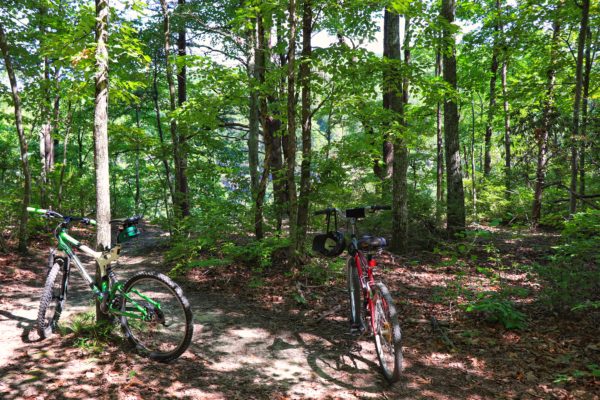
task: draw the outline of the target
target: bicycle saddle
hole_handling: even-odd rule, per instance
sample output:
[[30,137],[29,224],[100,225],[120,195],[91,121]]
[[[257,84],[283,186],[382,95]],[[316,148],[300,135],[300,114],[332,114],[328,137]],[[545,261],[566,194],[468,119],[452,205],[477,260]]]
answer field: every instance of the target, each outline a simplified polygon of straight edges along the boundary
[[381,237],[371,236],[364,236],[358,240],[358,247],[362,250],[372,250],[383,247],[387,246],[387,242],[385,238]]

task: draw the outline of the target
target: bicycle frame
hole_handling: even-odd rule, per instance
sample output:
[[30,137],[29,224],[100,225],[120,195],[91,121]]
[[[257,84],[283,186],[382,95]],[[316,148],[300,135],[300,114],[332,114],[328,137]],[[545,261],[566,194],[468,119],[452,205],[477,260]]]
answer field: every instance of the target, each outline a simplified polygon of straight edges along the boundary
[[[124,290],[124,285],[116,280],[110,286],[108,277],[112,274],[110,263],[117,261],[120,255],[121,244],[118,244],[106,251],[102,252],[97,252],[93,250],[68,234],[66,228],[59,226],[54,234],[58,241],[58,249],[64,251],[69,259],[73,262],[97,298],[102,303],[108,303],[107,309],[110,313],[115,315],[144,320],[148,314],[147,310],[129,296]],[[85,269],[79,258],[74,252],[71,245],[95,259],[99,266],[101,279],[102,283],[100,288],[95,284],[94,280]],[[131,312],[122,311],[112,306],[112,301],[117,295],[119,294],[128,300],[141,314],[141,316]],[[146,301],[161,310],[161,304],[151,299],[134,289],[133,292]],[[65,291],[67,287],[70,270],[70,266],[66,268],[64,281]]]
[[[366,306],[370,314],[370,325],[373,332],[375,332],[375,309],[372,296],[371,286],[375,284],[373,270],[377,265],[376,261],[370,253],[366,255],[358,249],[358,241],[356,233],[356,218],[349,218],[350,224],[352,229],[351,234],[352,247],[355,249],[353,257],[355,265],[357,269],[361,287],[363,291],[364,297],[366,300]],[[366,271],[363,270],[363,266],[366,266]]]

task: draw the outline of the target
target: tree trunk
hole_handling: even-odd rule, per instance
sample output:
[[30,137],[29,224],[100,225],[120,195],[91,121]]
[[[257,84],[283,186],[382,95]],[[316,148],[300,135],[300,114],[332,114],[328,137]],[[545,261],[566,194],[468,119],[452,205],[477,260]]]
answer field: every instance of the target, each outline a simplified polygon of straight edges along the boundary
[[501,79],[503,98],[504,120],[504,135],[505,157],[505,174],[506,198],[510,199],[512,189],[511,158],[511,135],[510,118],[509,103],[507,91],[507,72],[508,64],[507,55],[505,52],[501,72]]
[[[461,168],[459,134],[459,116],[456,101],[453,96],[447,96],[444,102],[444,134],[446,155],[447,203],[447,228],[450,233],[463,230],[465,226],[465,216],[464,193]],[[456,50],[455,37],[448,25],[444,25],[443,34],[444,43],[443,68],[443,78],[451,88],[456,90],[457,86],[456,65]],[[456,5],[455,0],[442,0],[442,11],[441,16],[451,25],[454,21],[455,9]]]
[[[273,136],[271,160],[271,166],[274,197],[274,206],[277,222],[277,231],[281,233],[283,226],[283,219],[285,213],[289,214],[287,193],[286,186],[286,169],[284,166],[283,154],[284,146],[288,144],[283,142],[283,132],[278,132]],[[285,70],[287,61],[286,56],[285,41],[283,25],[284,23],[283,16],[277,16],[277,46],[280,50],[279,57],[280,70]],[[286,81],[285,76],[282,76],[279,83],[279,89],[278,98],[272,100],[276,105],[273,112],[279,126],[278,131],[281,130],[282,123],[281,118],[284,109],[281,98],[285,92]]]
[[257,194],[259,181],[258,174],[259,152],[260,113],[259,104],[258,73],[256,66],[257,52],[258,54],[257,31],[256,27],[257,21],[255,17],[249,20],[251,27],[247,33],[247,72],[250,83],[249,106],[249,112],[248,116],[249,126],[249,130],[247,142],[248,148],[248,159],[251,191],[253,200]]
[[[179,153],[177,158],[179,165],[176,170],[177,174],[177,182],[178,194],[181,198],[180,203],[181,214],[183,218],[190,215],[190,203],[188,182],[187,173],[187,130],[185,126],[180,124],[177,129],[178,143],[177,150]],[[184,61],[177,75],[178,106],[181,107],[187,100],[187,69]],[[178,49],[178,57],[186,57],[186,34],[185,19],[182,18],[180,22],[180,29],[178,33],[177,45]],[[185,0],[178,0],[178,9],[185,5]]]
[[71,102],[69,100],[67,110],[67,118],[65,130],[65,134],[63,150],[63,157],[60,174],[58,190],[57,197],[57,209],[61,210],[62,203],[63,197],[63,191],[64,179],[68,160],[67,156],[68,152],[68,143],[70,132],[72,128],[72,119],[73,115],[72,106]]
[[[407,180],[408,158],[409,154],[407,144],[403,137],[407,127],[407,123],[404,113],[405,106],[409,99],[409,80],[405,75],[400,78],[402,74],[395,72],[396,83],[390,82],[389,89],[396,94],[392,95],[388,91],[391,109],[398,115],[403,131],[396,135],[393,141],[393,149],[392,216],[392,233],[391,248],[399,252],[406,253],[408,245],[408,189]],[[410,17],[405,16],[404,43],[404,65],[407,70],[410,62],[410,40],[411,36]],[[395,18],[391,15],[389,16],[390,30],[399,34],[399,17],[396,13]],[[394,42],[398,43],[398,47],[391,50],[390,56],[397,56],[396,60],[400,61],[400,37],[396,38],[387,38]],[[386,10],[386,14],[392,14]]]
[[472,95],[471,104],[472,124],[471,135],[470,152],[471,174],[472,206],[474,218],[475,222],[478,220],[477,209],[477,192],[476,183],[475,160],[475,133],[476,129],[475,110],[475,105],[473,96]]
[[158,58],[156,57],[155,59],[153,77],[153,99],[156,118],[157,129],[159,137],[161,148],[160,155],[163,165],[165,172],[166,182],[172,202],[175,196],[173,187],[172,182],[170,165],[166,156],[165,141],[162,127],[160,106],[158,98],[159,94],[158,89],[157,74],[158,76]]
[[[173,151],[175,182],[173,201],[175,218],[181,219],[184,215],[185,203],[185,195],[182,191],[181,169],[182,165],[180,144],[178,132],[177,122],[173,115],[171,116],[170,125],[170,129]],[[176,100],[175,85],[173,77],[173,67],[170,58],[171,51],[170,14],[165,0],[160,0],[163,16],[163,24],[164,44],[166,68],[166,74],[169,90],[169,106],[172,113],[176,110]]]
[[554,105],[554,94],[556,70],[557,66],[556,61],[558,57],[561,25],[561,18],[560,13],[563,2],[562,0],[557,6],[556,13],[553,24],[553,33],[551,45],[550,61],[547,73],[547,86],[542,119],[540,127],[535,132],[538,145],[535,191],[532,209],[532,222],[533,226],[537,226],[541,217],[543,190],[545,179],[548,145],[548,135],[551,124],[551,116]]
[[108,124],[108,53],[107,48],[109,5],[108,0],[96,0],[96,62],[95,85],[94,136],[94,153],[96,177],[96,189],[97,235],[97,246],[101,249],[110,247],[110,202],[108,136],[107,130]]
[[[44,76],[42,89],[44,94],[41,106],[41,114],[44,121],[40,130],[39,143],[41,167],[40,182],[40,207],[47,208],[49,204],[48,194],[49,190],[49,175],[54,163],[54,143],[52,138],[53,124],[53,120],[51,111],[51,93],[50,88],[51,84],[50,73],[50,64],[48,56],[43,56],[43,76]],[[40,15],[40,33],[42,38],[45,38],[46,32],[47,8],[41,5],[38,10]],[[58,101],[54,104],[58,105]]]
[[491,142],[493,130],[493,121],[496,104],[496,85],[498,65],[498,52],[494,43],[494,46],[490,71],[491,75],[490,77],[489,94],[489,104],[485,135],[484,172],[484,176],[488,177],[491,171]]
[[511,161],[511,133],[510,120],[509,101],[507,91],[507,77],[509,58],[508,47],[504,33],[504,25],[500,0],[496,0],[497,16],[497,32],[500,36],[499,40],[501,43],[501,57],[502,61],[501,72],[501,84],[503,101],[504,121],[504,133],[505,163],[504,167],[505,183],[505,196],[507,200],[510,200],[512,190]]
[[29,206],[31,190],[31,175],[28,157],[28,147],[23,127],[21,102],[19,92],[6,37],[4,27],[0,22],[0,47],[5,63],[5,68],[9,79],[14,108],[15,124],[19,140],[21,159],[21,165],[24,178],[23,199],[21,207],[21,212],[19,230],[19,241],[18,248],[20,252],[27,252],[27,241],[28,237],[27,230],[27,224],[28,216],[27,207]]
[[576,79],[575,95],[573,111],[573,128],[571,142],[571,172],[570,195],[570,205],[569,210],[571,214],[575,214],[577,207],[577,199],[576,195],[577,187],[578,161],[577,163],[577,146],[580,141],[579,134],[580,112],[583,84],[583,69],[585,42],[589,17],[590,0],[582,0],[582,14],[578,42],[578,48],[576,66]]
[[579,166],[579,194],[584,195],[586,190],[585,179],[585,157],[588,140],[587,136],[588,118],[589,88],[590,84],[591,70],[593,61],[591,56],[592,38],[590,27],[588,25],[585,58],[585,66],[583,82],[583,93],[582,116],[582,123],[581,134],[582,140],[580,149]]
[[[384,58],[391,60],[395,60],[399,63],[401,59],[400,46],[400,23],[398,14],[386,9],[384,13],[384,33],[383,54]],[[401,79],[398,64],[392,64],[384,67],[383,74],[383,108],[389,110],[400,106],[396,105],[401,103],[401,84],[397,83]],[[391,138],[389,132],[384,132],[383,137],[382,160],[374,159],[374,173],[382,180],[390,179],[393,173],[394,146],[393,138]]]
[[[255,200],[255,236],[257,240],[261,240],[264,236],[263,221],[263,216],[264,200],[267,188],[270,169],[273,131],[272,126],[272,120],[268,114],[268,107],[266,95],[262,94],[259,98],[259,114],[263,135],[265,153],[261,178],[258,184]],[[263,15],[259,13],[256,18],[257,22],[257,43],[255,59],[255,66],[258,82],[261,87],[265,84],[266,80],[267,44],[267,39],[265,31],[265,23]]]
[[[437,156],[436,161],[436,221],[438,225],[441,225],[442,217],[443,189],[444,151],[443,153],[442,119],[442,109],[439,100],[436,105],[436,137],[437,147],[436,152]],[[442,72],[442,58],[440,48],[438,47],[436,54],[435,77],[441,76]]]
[[310,66],[312,54],[311,42],[312,30],[312,0],[304,0],[303,5],[302,32],[303,43],[302,52],[302,57],[300,65],[300,79],[302,99],[301,110],[302,140],[302,155],[300,185],[300,192],[298,202],[297,239],[296,249],[300,254],[304,254],[304,247],[308,222],[309,202],[311,187],[310,175],[311,169],[312,149],[311,98],[311,71]]
[[[109,59],[107,47],[108,33],[109,4],[108,0],[96,0],[96,49],[95,60],[96,64],[95,77],[94,139],[94,152],[96,183],[96,210],[97,232],[97,248],[104,250],[110,247],[111,243],[110,221],[111,217],[109,170],[108,131],[108,63]],[[96,300],[96,320],[105,322],[109,320],[108,316],[100,312],[100,303]],[[102,287],[102,279],[99,266],[96,263],[96,286]]]
[[296,0],[289,0],[288,7],[288,22],[289,26],[288,47],[287,91],[287,134],[285,139],[284,152],[286,160],[286,176],[289,204],[289,236],[291,241],[290,247],[295,253],[297,236],[297,199],[295,177],[296,155],[296,121],[295,102],[296,98],[295,89],[295,63],[296,41]]
[[[135,158],[135,194],[134,203],[135,213],[140,214],[139,207],[141,197],[140,190],[140,147],[139,143],[140,142],[136,143]],[[141,131],[140,114],[140,105],[136,104],[135,108],[136,126]]]

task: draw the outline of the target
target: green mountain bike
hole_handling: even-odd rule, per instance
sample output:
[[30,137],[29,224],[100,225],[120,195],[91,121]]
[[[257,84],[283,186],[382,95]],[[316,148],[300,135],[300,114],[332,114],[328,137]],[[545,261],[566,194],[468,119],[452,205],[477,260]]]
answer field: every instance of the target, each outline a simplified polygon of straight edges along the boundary
[[[49,269],[39,307],[37,323],[37,330],[41,338],[45,339],[55,332],[67,299],[69,278],[71,265],[75,265],[93,292],[93,298],[98,300],[101,312],[115,318],[120,324],[126,337],[135,347],[139,353],[154,360],[166,362],[176,359],[189,347],[193,333],[192,313],[190,305],[179,286],[165,275],[154,272],[138,272],[123,284],[118,280],[112,267],[119,257],[122,244],[132,238],[139,236],[138,224],[142,216],[111,220],[111,224],[119,224],[119,232],[116,245],[102,252],[96,252],[68,234],[70,223],[77,222],[89,225],[97,225],[95,220],[84,217],[64,216],[54,211],[29,207],[28,211],[49,218],[55,218],[61,220],[54,231],[58,248],[50,250],[48,265]],[[101,280],[99,287],[83,266],[72,247],[94,258],[99,268]]]

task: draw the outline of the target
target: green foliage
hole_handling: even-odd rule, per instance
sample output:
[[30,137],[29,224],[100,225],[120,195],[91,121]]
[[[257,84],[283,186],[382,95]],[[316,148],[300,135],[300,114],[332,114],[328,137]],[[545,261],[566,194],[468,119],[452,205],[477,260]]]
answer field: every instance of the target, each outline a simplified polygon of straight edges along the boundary
[[290,243],[288,238],[268,237],[258,241],[254,241],[244,246],[236,245],[232,243],[228,243],[223,246],[222,250],[224,254],[230,257],[235,261],[252,267],[255,272],[260,272],[272,266],[273,258],[275,255],[280,254],[288,249]]
[[565,225],[566,219],[563,212],[561,213],[549,213],[541,217],[539,224],[542,228],[543,227],[551,228],[557,230],[562,230]]
[[577,379],[586,378],[593,378],[594,380],[600,378],[600,366],[593,363],[586,365],[586,370],[575,370],[568,374],[558,374],[553,382],[557,384],[563,384],[571,382]]
[[91,311],[74,315],[67,325],[59,325],[59,331],[61,335],[72,335],[73,345],[88,353],[97,354],[102,353],[105,347],[108,342],[114,340],[112,333],[113,329],[113,325],[109,323],[96,321],[95,312]]
[[[289,246],[289,238],[267,237],[260,241],[253,241],[244,245],[218,238],[206,236],[208,237],[199,237],[193,240],[183,238],[175,239],[173,245],[167,252],[167,262],[174,264],[168,275],[173,276],[185,274],[188,270],[198,268],[215,268],[224,267],[236,263],[250,267],[255,274],[260,274],[273,265],[274,257],[278,257],[278,261],[287,254],[287,250]],[[214,253],[220,257],[213,257]]]
[[492,220],[497,218],[502,219],[505,217],[510,206],[510,202],[506,197],[506,187],[502,184],[496,184],[488,182],[479,190],[478,197],[478,211],[482,217]]
[[537,268],[540,275],[548,283],[543,292],[544,299],[552,306],[556,308],[580,310],[594,308],[593,304],[600,299],[600,210],[590,210],[585,212],[575,214],[572,219],[566,222],[562,234],[562,243],[555,248],[555,252],[550,258],[549,264]]
[[345,258],[338,257],[333,259],[317,258],[311,259],[309,263],[303,266],[300,271],[300,277],[304,278],[313,283],[319,285],[325,284],[335,277],[345,279],[345,270],[346,262]]
[[507,329],[524,329],[526,322],[526,315],[515,309],[514,303],[508,300],[501,295],[495,292],[485,292],[477,294],[477,299],[471,302],[466,306],[465,310],[470,313],[480,313],[484,315],[487,321],[492,322],[499,322]]

